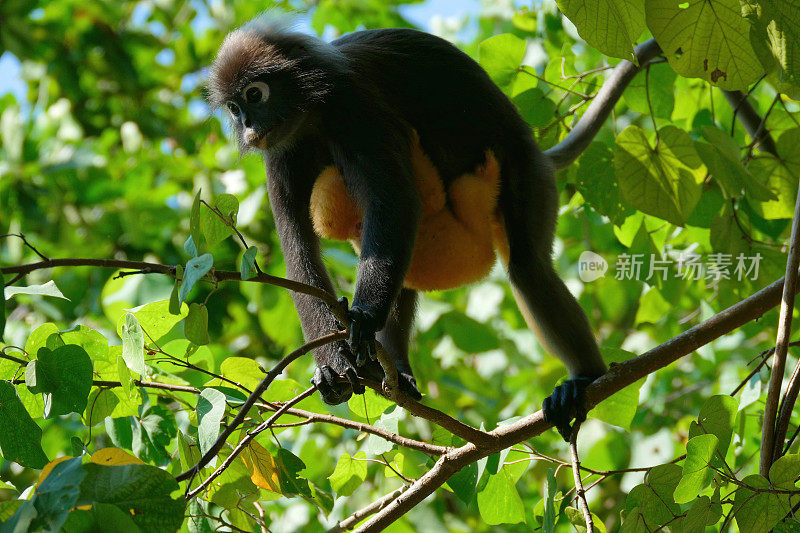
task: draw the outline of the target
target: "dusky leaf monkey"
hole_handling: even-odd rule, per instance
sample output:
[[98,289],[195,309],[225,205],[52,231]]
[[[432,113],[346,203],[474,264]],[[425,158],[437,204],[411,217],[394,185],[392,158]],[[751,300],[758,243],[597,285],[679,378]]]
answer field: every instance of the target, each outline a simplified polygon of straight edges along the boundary
[[[554,270],[551,258],[558,204],[556,184],[550,162],[536,147],[531,131],[514,106],[477,63],[449,42],[417,30],[389,29],[356,32],[328,43],[258,19],[226,36],[211,69],[207,87],[211,106],[226,108],[242,149],[259,150],[265,161],[270,202],[290,278],[333,292],[334,288],[321,259],[319,237],[350,241],[360,256],[353,300],[348,312],[350,339],[315,350],[317,369],[312,379],[327,404],[337,404],[364,390],[358,376],[382,379],[383,373],[374,357],[377,338],[396,362],[401,390],[415,398],[421,398],[409,363],[408,348],[418,291],[449,289],[478,281],[491,270],[498,252],[506,268],[519,309],[547,351],[561,358],[572,376],[544,401],[545,414],[567,438],[572,417],[586,414],[576,412],[586,385],[607,371],[584,312]],[[302,294],[293,294],[306,338],[316,338],[340,327],[324,302]]]

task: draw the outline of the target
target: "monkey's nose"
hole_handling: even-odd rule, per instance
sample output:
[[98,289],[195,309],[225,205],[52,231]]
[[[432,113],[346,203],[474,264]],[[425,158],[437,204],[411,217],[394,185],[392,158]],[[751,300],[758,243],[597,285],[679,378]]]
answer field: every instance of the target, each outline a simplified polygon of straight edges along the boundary
[[249,145],[253,147],[259,148],[263,148],[263,136],[262,136],[252,128],[245,128],[243,135],[245,142]]

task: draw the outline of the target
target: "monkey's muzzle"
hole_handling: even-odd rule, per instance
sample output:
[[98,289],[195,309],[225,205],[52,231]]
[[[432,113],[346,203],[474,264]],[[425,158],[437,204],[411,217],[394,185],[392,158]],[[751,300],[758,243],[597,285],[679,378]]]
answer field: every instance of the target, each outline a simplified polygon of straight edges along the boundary
[[246,128],[243,134],[244,140],[248,146],[258,149],[262,150],[266,149],[266,142],[265,135],[258,133],[255,129],[251,128]]

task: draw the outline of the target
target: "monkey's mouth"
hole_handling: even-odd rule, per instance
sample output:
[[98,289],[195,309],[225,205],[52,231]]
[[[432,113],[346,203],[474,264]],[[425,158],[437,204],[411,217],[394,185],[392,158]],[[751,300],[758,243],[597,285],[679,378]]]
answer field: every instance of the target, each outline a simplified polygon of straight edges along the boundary
[[247,129],[244,134],[244,141],[249,147],[262,150],[266,150],[266,135],[257,132],[251,129]]

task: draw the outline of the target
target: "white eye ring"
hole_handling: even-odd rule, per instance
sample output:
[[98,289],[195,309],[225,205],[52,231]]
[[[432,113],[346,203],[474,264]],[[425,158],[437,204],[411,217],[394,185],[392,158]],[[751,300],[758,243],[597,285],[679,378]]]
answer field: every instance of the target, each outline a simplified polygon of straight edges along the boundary
[[[244,101],[249,104],[265,102],[269,96],[269,87],[266,83],[259,81],[248,84],[242,91],[241,95]],[[256,91],[258,91],[258,95],[256,98]]]

